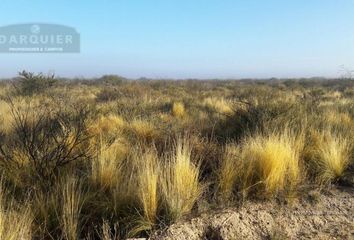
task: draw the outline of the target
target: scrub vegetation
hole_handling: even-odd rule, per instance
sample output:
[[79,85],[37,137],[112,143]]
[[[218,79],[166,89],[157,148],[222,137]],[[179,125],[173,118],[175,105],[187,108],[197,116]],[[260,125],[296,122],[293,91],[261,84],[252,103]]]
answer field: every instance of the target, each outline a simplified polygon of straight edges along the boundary
[[67,239],[124,239],[128,237],[146,237],[155,231],[204,211],[251,201],[289,200],[304,197],[303,189],[313,188],[316,192],[329,187],[346,186],[353,187],[354,80],[298,80],[184,80],[130,80],[113,76],[105,76],[99,79],[58,79],[52,76],[22,72],[18,78],[0,82],[0,239]]

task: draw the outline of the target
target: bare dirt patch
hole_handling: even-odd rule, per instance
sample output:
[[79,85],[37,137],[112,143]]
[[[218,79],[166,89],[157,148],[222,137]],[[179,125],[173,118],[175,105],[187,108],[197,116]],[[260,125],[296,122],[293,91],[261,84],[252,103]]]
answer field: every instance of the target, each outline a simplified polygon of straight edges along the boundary
[[347,189],[335,189],[329,190],[323,193],[313,192],[308,192],[305,198],[293,203],[285,205],[273,202],[247,202],[239,208],[231,208],[211,213],[202,214],[198,217],[185,221],[176,223],[165,230],[155,234],[150,238],[153,240],[198,240],[202,239],[219,240],[258,239],[354,239],[354,189]]

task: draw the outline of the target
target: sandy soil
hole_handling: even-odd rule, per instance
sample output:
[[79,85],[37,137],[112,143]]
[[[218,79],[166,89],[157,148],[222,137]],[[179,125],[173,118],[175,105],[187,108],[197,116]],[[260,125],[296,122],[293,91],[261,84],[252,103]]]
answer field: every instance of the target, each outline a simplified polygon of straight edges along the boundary
[[304,198],[291,204],[281,204],[273,202],[247,202],[239,208],[231,208],[211,213],[205,213],[195,218],[177,223],[162,231],[154,234],[151,238],[153,240],[198,240],[202,239],[219,240],[256,239],[347,239],[354,239],[354,188],[342,188],[340,189],[333,189],[320,193],[316,191],[310,191],[306,193]]

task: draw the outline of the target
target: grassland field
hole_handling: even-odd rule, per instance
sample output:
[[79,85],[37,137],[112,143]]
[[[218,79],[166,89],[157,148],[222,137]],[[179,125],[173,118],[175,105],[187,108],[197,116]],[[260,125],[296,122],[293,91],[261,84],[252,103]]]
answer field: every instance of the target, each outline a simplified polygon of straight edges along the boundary
[[[131,237],[143,237],[157,239],[348,239],[354,236],[353,216],[354,154],[354,81],[349,79],[225,80],[131,80],[109,75],[98,79],[59,79],[55,77],[22,72],[18,78],[0,81],[0,240],[61,239],[69,240],[88,239],[116,240]],[[289,213],[294,205],[302,215],[301,209],[315,209],[321,202],[326,208],[316,221],[326,220],[340,223],[338,231],[322,232],[322,228],[314,229],[310,235],[301,235],[301,229],[288,231],[284,228],[279,228],[269,212],[273,209],[283,209],[282,222],[295,216]],[[227,216],[241,218],[254,217],[263,211],[256,206],[269,206],[264,214],[275,224],[268,229],[265,222],[261,233],[252,228],[252,220],[246,225],[240,220],[233,226],[233,234],[218,231],[222,226],[210,228],[207,221],[218,216],[218,220],[226,218],[221,212],[229,208]],[[193,223],[198,234],[186,234],[173,228],[187,223],[193,219],[200,219]],[[334,206],[345,209],[341,216],[330,218],[325,215]],[[245,232],[240,232],[239,226],[244,226]]]

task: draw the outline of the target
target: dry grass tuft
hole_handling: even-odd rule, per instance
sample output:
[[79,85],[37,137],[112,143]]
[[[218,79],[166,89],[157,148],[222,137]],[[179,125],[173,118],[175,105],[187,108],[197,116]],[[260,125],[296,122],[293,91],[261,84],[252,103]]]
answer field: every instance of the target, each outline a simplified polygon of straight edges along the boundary
[[13,122],[13,116],[12,118],[11,110],[9,104],[2,100],[0,100],[0,130],[2,131],[9,132],[12,126]]
[[6,199],[6,195],[3,187],[1,182],[0,191],[0,239],[7,240],[32,240],[32,229],[31,229],[33,221],[33,216],[31,211],[29,205],[26,205],[21,207],[17,207],[14,201]]
[[312,131],[310,138],[310,142],[306,148],[305,153],[305,158],[308,162],[310,167],[310,171],[314,174],[317,181],[321,184],[326,184],[340,179],[343,175],[347,167],[349,166],[352,148],[352,146],[349,139],[345,138],[338,134],[333,133],[329,130],[323,130],[321,131]]
[[127,154],[127,149],[125,145],[119,142],[116,142],[108,147],[101,145],[100,150],[96,158],[92,159],[92,166],[91,178],[94,184],[104,189],[112,189],[117,183],[121,181],[121,174],[123,166],[123,161]]
[[75,240],[79,239],[80,229],[80,214],[82,206],[83,200],[83,194],[80,182],[74,178],[68,178],[64,185],[62,189],[62,212],[61,219],[63,231],[64,239],[69,240]]
[[124,119],[117,115],[110,114],[107,116],[101,116],[99,119],[92,123],[89,129],[91,134],[95,137],[94,140],[99,141],[99,140],[108,141],[108,142],[113,140],[119,136],[122,132],[125,126],[125,124]]
[[237,169],[240,162],[239,158],[240,156],[240,148],[234,144],[228,144],[226,147],[221,164],[220,168],[218,171],[218,194],[221,200],[226,201],[228,201],[232,199],[234,189],[238,174]]
[[254,186],[261,185],[267,195],[273,195],[279,192],[284,191],[291,193],[299,182],[301,177],[300,173],[299,158],[299,144],[296,138],[289,134],[283,133],[285,134],[272,134],[268,136],[264,136],[260,135],[246,139],[243,144],[241,152],[241,160],[240,169],[236,170],[239,172],[242,189],[245,193]]
[[183,103],[181,102],[174,102],[172,108],[172,115],[179,118],[183,118],[185,115],[185,108]]
[[138,139],[146,140],[150,140],[155,138],[158,134],[157,131],[152,123],[146,120],[145,120],[136,119],[132,121],[130,125],[130,128],[135,135]]
[[102,224],[102,228],[100,233],[99,234],[100,239],[103,240],[119,240],[119,237],[117,233],[118,231],[118,225],[116,224],[114,225],[114,229],[111,229],[111,228],[108,221],[106,220],[104,220]]
[[138,178],[139,186],[138,190],[139,200],[142,206],[143,211],[144,215],[144,220],[152,225],[156,223],[157,210],[159,201],[158,196],[158,190],[159,170],[157,157],[156,153],[148,152],[143,155],[142,158],[143,161],[141,165],[138,169],[139,173],[138,174]]
[[[20,96],[12,86],[18,81],[0,81],[0,173],[10,191],[6,194],[0,188],[0,240],[35,239],[77,239],[85,237],[108,240],[130,237],[148,237],[154,231],[188,215],[192,212],[197,214],[218,204],[231,204],[246,196],[276,197],[277,201],[300,194],[299,185],[315,183],[317,192],[326,182],[352,186],[354,119],[354,81],[276,81],[208,81],[136,80],[109,82],[98,79],[91,80],[63,81],[47,90],[31,96]],[[173,143],[174,136],[186,136]],[[314,179],[304,178],[307,173]],[[205,188],[210,181],[210,187]]]
[[353,122],[349,114],[345,112],[339,112],[334,110],[330,111],[329,110],[325,112],[324,116],[327,122],[332,125],[339,125],[350,126]]
[[189,143],[184,139],[178,139],[173,153],[169,158],[163,167],[161,185],[162,183],[162,190],[163,200],[166,206],[166,211],[170,221],[175,221],[191,211],[194,205],[203,192],[203,187],[199,182],[199,166],[192,163],[191,158],[191,149]]
[[217,112],[219,113],[228,115],[233,113],[233,109],[232,104],[231,102],[226,100],[223,98],[209,97],[204,100],[204,105],[205,105],[213,109]]
[[130,235],[135,236],[141,232],[144,231],[152,230],[155,225],[156,225],[158,217],[159,197],[160,199],[158,186],[160,171],[158,161],[158,157],[155,150],[151,149],[147,149],[145,152],[139,151],[135,153],[134,160],[137,167],[137,174],[136,178],[137,182],[136,197],[136,201],[141,211],[136,219],[135,226],[130,232]]

